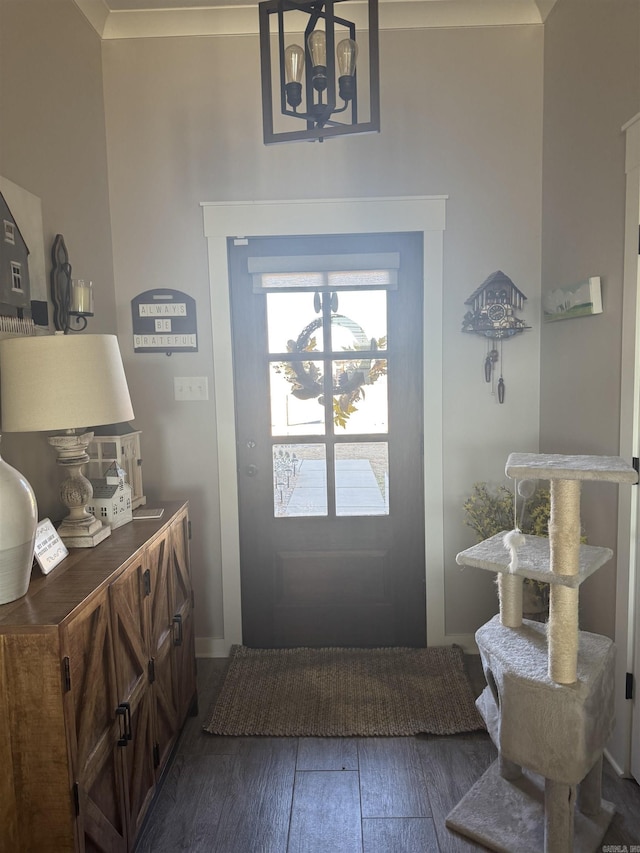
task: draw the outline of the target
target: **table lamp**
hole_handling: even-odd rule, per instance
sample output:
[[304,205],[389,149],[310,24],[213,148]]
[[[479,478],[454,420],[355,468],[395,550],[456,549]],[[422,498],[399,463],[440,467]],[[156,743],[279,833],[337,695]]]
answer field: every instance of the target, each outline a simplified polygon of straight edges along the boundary
[[93,547],[110,534],[110,529],[85,509],[93,494],[91,483],[82,473],[82,466],[90,460],[86,449],[94,434],[88,427],[131,420],[134,416],[116,335],[66,335],[59,331],[55,335],[8,338],[0,341],[1,428],[3,432],[56,431],[47,439],[57,452],[57,461],[67,474],[60,487],[60,497],[68,512],[57,531],[67,547]]

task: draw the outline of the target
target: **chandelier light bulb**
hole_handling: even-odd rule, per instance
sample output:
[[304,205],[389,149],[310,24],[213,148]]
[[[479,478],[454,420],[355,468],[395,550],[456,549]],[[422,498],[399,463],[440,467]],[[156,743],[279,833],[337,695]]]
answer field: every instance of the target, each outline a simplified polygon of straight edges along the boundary
[[285,69],[285,89],[287,101],[290,107],[295,111],[302,101],[302,86],[301,82],[304,70],[305,62],[305,56],[304,51],[299,45],[293,44],[286,48],[284,57]]
[[303,50],[298,44],[290,44],[285,51],[285,66],[286,82],[289,83],[293,82],[297,83],[301,83],[303,75],[305,63],[305,55]]
[[340,76],[353,76],[355,73],[356,63],[358,52],[358,47],[355,41],[351,39],[343,39],[338,44],[336,50],[339,72]]
[[338,88],[339,86],[339,94],[345,104],[353,99],[355,95],[355,71],[358,49],[356,42],[351,39],[344,39],[338,43],[336,50],[339,73]]
[[326,35],[324,30],[312,30],[308,38],[308,47],[311,57],[313,67],[326,67]]
[[326,50],[326,35],[324,30],[313,30],[308,38],[307,45],[311,56],[312,72],[312,83],[313,87],[318,93],[322,93],[326,89],[327,85]]

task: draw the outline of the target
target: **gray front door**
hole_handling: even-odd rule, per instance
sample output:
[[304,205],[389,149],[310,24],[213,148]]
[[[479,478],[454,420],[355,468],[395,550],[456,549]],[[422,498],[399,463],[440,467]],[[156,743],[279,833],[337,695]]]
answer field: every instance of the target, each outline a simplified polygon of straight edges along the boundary
[[426,645],[422,434],[422,233],[315,237],[261,237],[229,241],[236,428],[237,432],[243,643],[255,647]]

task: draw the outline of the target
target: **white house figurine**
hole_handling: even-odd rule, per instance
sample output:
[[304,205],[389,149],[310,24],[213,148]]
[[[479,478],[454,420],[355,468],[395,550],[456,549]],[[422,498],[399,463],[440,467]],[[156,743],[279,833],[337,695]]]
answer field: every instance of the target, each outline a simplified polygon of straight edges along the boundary
[[102,478],[91,478],[94,494],[87,508],[96,518],[110,525],[114,529],[132,520],[132,491],[130,486],[126,481],[126,472],[114,461],[106,470]]

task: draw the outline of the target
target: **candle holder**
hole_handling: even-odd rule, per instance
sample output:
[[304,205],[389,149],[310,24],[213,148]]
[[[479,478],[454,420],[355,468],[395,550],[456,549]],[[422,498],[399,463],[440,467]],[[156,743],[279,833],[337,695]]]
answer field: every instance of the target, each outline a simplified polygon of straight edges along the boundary
[[93,304],[93,291],[92,282],[82,279],[71,279],[72,269],[63,236],[59,233],[55,238],[52,248],[51,295],[54,308],[54,326],[57,331],[63,331],[65,335],[72,331],[83,331],[87,325],[87,318],[94,315]]
[[69,315],[79,318],[91,317],[94,315],[93,304],[93,289],[92,282],[81,279],[71,279],[70,286],[69,311]]

